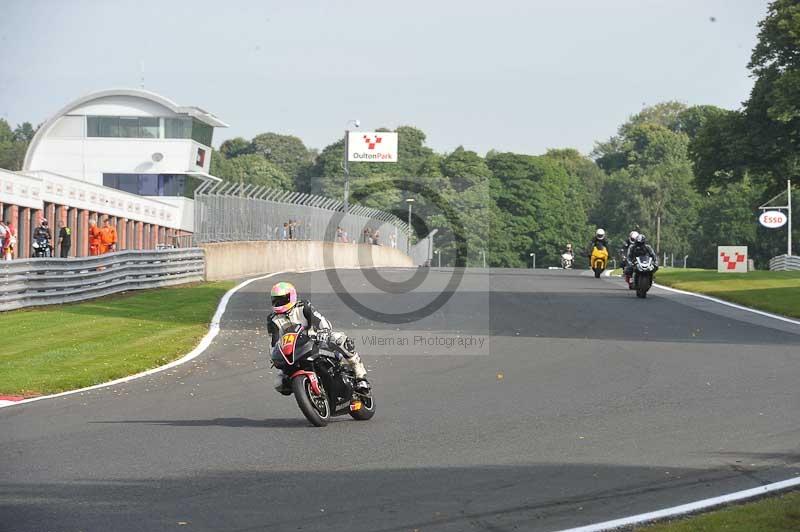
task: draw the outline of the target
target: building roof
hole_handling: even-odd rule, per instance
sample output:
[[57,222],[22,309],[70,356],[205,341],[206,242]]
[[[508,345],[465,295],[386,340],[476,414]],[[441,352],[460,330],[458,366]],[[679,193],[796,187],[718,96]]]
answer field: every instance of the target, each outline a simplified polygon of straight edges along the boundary
[[97,91],[86,95],[71,102],[51,117],[38,129],[27,150],[22,170],[28,170],[33,154],[41,140],[60,117],[68,114],[73,110],[93,100],[113,96],[128,96],[142,98],[161,105],[177,114],[190,116],[213,127],[228,127],[228,125],[212,114],[196,106],[180,106],[173,101],[156,93],[142,89],[121,88]]

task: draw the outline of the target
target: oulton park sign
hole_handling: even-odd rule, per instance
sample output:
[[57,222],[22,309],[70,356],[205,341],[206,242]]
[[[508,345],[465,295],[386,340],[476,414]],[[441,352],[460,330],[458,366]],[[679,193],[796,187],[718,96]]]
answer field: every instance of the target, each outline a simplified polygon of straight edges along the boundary
[[380,162],[393,163],[398,161],[398,134],[394,132],[374,132],[350,131],[348,133],[347,152],[348,162]]

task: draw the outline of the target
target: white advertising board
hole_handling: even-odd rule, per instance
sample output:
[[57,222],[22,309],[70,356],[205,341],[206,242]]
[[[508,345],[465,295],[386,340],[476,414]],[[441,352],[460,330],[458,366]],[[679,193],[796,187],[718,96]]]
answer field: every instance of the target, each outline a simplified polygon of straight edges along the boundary
[[397,162],[398,154],[398,134],[393,132],[374,132],[350,131],[348,134],[348,152],[347,156],[349,162],[371,162],[392,163]]
[[741,273],[746,273],[748,270],[748,250],[747,246],[718,246],[717,256],[718,258],[718,272]]

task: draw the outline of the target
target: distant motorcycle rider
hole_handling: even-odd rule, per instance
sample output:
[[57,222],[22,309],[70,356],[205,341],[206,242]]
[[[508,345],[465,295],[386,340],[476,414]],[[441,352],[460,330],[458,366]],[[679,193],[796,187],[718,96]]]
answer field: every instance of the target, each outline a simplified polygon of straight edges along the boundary
[[[639,232],[636,230],[634,230],[629,233],[629,237],[620,249],[620,251],[622,258],[622,263],[623,271],[626,271],[628,263],[627,257],[629,249],[636,242],[636,238],[639,236]],[[630,275],[626,273],[625,276],[625,280],[630,286]]]
[[625,270],[626,277],[633,274],[634,266],[637,257],[645,256],[649,256],[652,258],[654,267],[654,272],[658,270],[658,259],[656,254],[652,247],[648,244],[644,234],[639,234],[636,238],[634,243],[630,246],[629,246],[626,259],[627,263]]
[[[286,282],[279,282],[271,288],[271,303],[273,311],[268,318],[268,331],[271,336],[271,349],[279,342],[281,329],[291,324],[300,324],[323,346],[342,356],[344,362],[350,365],[354,372],[356,380],[355,385],[357,391],[364,393],[369,391],[370,385],[366,378],[366,370],[359,355],[355,350],[355,345],[352,339],[341,332],[332,332],[332,324],[318,311],[309,302],[304,300],[298,301],[296,288],[290,283]],[[291,393],[291,384],[287,376],[282,371],[278,370],[274,380],[275,389],[286,396]]]
[[605,230],[601,228],[598,228],[593,238],[590,242],[587,251],[587,255],[590,259],[593,248],[598,247],[603,247],[607,248],[609,245],[606,235]]

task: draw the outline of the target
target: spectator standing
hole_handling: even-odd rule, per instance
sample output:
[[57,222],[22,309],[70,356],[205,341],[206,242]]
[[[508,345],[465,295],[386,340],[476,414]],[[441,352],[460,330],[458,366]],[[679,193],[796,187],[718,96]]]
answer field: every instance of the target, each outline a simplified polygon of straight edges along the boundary
[[339,225],[336,230],[336,241],[340,243],[344,242],[343,241],[343,230]]
[[372,244],[375,245],[379,245],[379,230],[375,230],[372,236]]
[[17,241],[15,230],[10,220],[6,220],[4,224],[7,230],[5,239],[0,242],[0,249],[2,249],[2,254],[0,254],[0,259],[11,260],[13,259],[13,254]]
[[100,253],[103,254],[115,251],[117,236],[116,228],[111,224],[108,218],[105,218],[103,224],[104,224],[100,231]]
[[288,226],[289,224],[285,222],[282,229],[281,236],[281,240],[287,240],[289,236],[289,231]]
[[67,258],[71,247],[71,230],[62,219],[59,223],[60,228],[58,237],[60,246],[60,258]]
[[100,254],[101,244],[101,234],[95,219],[89,219],[89,254],[92,256],[96,256]]
[[8,245],[9,235],[9,230],[6,224],[0,219],[0,258],[5,258],[6,253],[6,249]]

